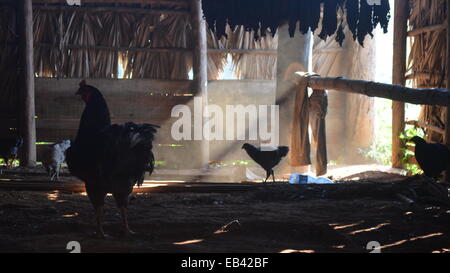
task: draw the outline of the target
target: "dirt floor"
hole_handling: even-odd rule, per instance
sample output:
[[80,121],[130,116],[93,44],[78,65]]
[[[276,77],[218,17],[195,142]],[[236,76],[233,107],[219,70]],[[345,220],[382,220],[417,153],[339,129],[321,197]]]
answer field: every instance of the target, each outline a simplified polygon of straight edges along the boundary
[[[68,252],[65,247],[69,241],[79,241],[82,252],[200,252],[213,253],[236,252],[264,253],[295,252],[367,252],[366,247],[370,241],[380,242],[382,252],[450,252],[450,208],[447,203],[448,189],[444,199],[429,197],[429,181],[421,177],[406,178],[399,175],[369,172],[332,185],[290,185],[286,183],[202,184],[177,184],[173,186],[160,186],[131,196],[129,224],[137,234],[128,238],[121,237],[119,216],[111,196],[107,197],[105,230],[111,237],[107,239],[97,239],[94,235],[94,213],[86,194],[59,190],[49,190],[35,191],[0,188],[0,252]],[[12,182],[2,177],[0,185]],[[362,180],[352,181],[359,176]]]

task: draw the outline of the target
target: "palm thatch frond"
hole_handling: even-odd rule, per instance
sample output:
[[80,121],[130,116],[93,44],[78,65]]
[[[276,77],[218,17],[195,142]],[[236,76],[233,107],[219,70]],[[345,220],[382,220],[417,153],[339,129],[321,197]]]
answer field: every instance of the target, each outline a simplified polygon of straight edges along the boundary
[[[265,31],[268,35],[262,36],[259,29],[258,39],[255,39],[255,31],[246,29],[242,26],[236,26],[233,30],[228,24],[226,29],[227,37],[223,36],[219,38],[211,29],[208,34],[208,44],[209,48],[217,49],[256,50],[276,50],[278,47],[278,34],[271,35],[270,29]],[[235,53],[231,53],[234,68],[237,78],[242,79],[255,79],[274,80],[276,76],[276,70],[277,54],[257,54]],[[210,79],[217,79],[227,62],[227,53],[215,53],[209,55],[208,70]]]

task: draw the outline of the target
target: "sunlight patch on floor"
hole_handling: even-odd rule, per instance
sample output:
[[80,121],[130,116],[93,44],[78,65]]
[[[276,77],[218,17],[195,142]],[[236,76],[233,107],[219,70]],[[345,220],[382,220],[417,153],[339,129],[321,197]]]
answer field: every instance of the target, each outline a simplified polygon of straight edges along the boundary
[[380,165],[376,164],[371,164],[367,165],[340,166],[336,166],[330,167],[328,172],[327,172],[326,176],[332,176],[336,180],[340,179],[357,174],[369,171],[390,173],[394,174],[405,175],[406,173],[404,170],[396,169],[389,166]]
[[283,250],[278,253],[284,253],[282,254],[289,253],[315,253],[315,251],[313,250],[299,250],[289,249],[285,249],[287,250]]
[[365,229],[357,230],[349,233],[349,235],[353,235],[364,232],[368,232],[372,231],[377,230],[384,226],[390,225],[390,223],[384,223],[377,225],[377,226]]
[[420,236],[415,237],[408,239],[403,240],[395,242],[391,244],[381,246],[380,248],[382,249],[403,244],[407,242],[410,242],[422,239],[426,239],[434,237],[441,236],[444,234],[442,233],[435,233],[431,234]]
[[67,214],[61,216],[64,218],[70,218],[75,217],[79,215],[80,214],[76,212],[72,214]]
[[199,243],[205,240],[203,239],[192,239],[194,240],[190,240],[179,242],[174,243],[172,244],[179,245],[185,245]]
[[331,224],[329,225],[333,227],[333,229],[337,230],[344,229],[360,225],[360,224],[364,223],[364,221],[360,221],[355,223],[344,225],[335,224]]

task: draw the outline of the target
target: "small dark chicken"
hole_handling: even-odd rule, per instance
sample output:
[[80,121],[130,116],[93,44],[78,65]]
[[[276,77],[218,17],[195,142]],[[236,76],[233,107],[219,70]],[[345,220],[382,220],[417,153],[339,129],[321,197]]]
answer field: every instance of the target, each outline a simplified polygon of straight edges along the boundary
[[131,122],[120,125],[111,125],[109,110],[105,100],[99,90],[92,86],[87,85],[84,81],[80,83],[80,87],[76,94],[80,95],[86,106],[82,115],[76,139],[66,153],[66,160],[71,174],[78,177],[85,182],[87,194],[96,211],[97,225],[97,234],[101,237],[106,237],[103,228],[103,215],[104,199],[108,192],[112,194],[121,213],[125,234],[133,234],[128,225],[127,214],[128,197],[135,185],[142,186],[145,172],[152,173],[154,168],[154,157],[152,151],[152,144],[157,126],[149,124],[135,124]]
[[271,174],[274,182],[275,180],[273,168],[287,155],[289,151],[289,147],[285,146],[278,146],[276,149],[267,151],[261,150],[261,147],[256,147],[246,142],[242,147],[253,160],[263,168],[266,172],[267,176],[264,182],[268,182],[267,181]]
[[415,157],[420,166],[424,172],[425,175],[431,178],[437,179],[441,173],[445,170],[450,163],[450,150],[444,145],[437,143],[428,143],[423,139],[417,136],[416,136],[409,140],[415,143]]
[[23,145],[23,141],[22,137],[14,137],[12,138],[4,138],[0,139],[0,156],[4,161],[5,164],[7,168],[11,166],[13,160],[17,158],[19,148]]

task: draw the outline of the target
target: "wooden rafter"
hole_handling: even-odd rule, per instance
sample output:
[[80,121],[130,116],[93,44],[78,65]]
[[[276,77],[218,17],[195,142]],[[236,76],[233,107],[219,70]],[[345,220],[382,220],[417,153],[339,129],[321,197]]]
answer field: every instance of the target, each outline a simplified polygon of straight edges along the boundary
[[[400,85],[386,84],[369,81],[348,79],[340,77],[329,77],[309,76],[308,86],[314,89],[334,90],[344,92],[360,94],[372,97],[378,97],[397,101],[405,103],[409,103],[423,105],[435,105],[446,106],[450,105],[450,91],[442,89],[420,89],[410,88]],[[302,73],[297,73],[298,77],[303,77]]]
[[[159,6],[176,7],[185,8],[189,8],[190,6],[189,2],[184,0],[173,1],[169,0],[81,0],[81,4],[127,4],[127,5],[131,4],[150,5]],[[67,0],[33,0],[33,4],[67,4]],[[13,3],[16,1],[8,0],[0,0],[0,3]]]

